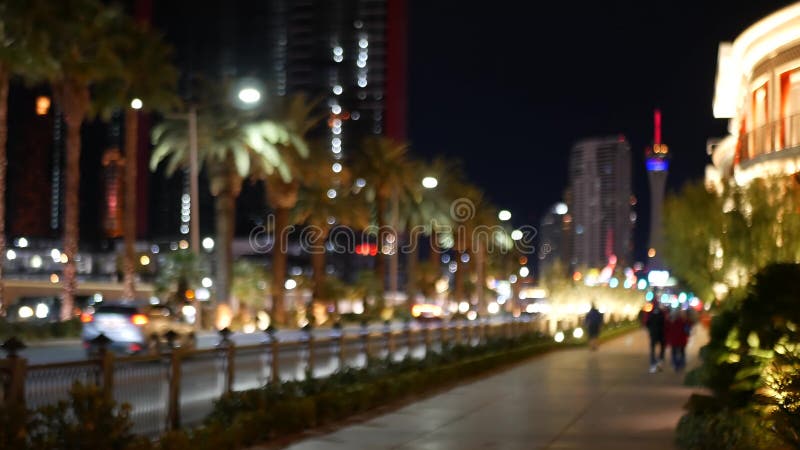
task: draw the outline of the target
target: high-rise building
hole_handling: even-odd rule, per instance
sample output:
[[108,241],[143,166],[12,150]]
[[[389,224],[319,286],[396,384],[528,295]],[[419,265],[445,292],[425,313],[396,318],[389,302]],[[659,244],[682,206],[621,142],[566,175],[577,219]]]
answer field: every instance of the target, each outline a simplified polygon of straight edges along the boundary
[[572,246],[571,267],[604,267],[614,255],[620,264],[631,263],[632,241],[632,230],[635,219],[631,209],[631,162],[630,147],[624,136],[617,137],[592,138],[579,141],[572,148],[569,166],[570,192],[571,198],[568,206],[573,225],[571,236]]
[[[272,0],[272,35],[271,76],[274,92],[280,96],[296,92],[304,92],[325,98],[323,105],[328,114],[326,134],[334,160],[339,160],[366,135],[386,135],[398,139],[405,139],[405,71],[406,9],[405,0]],[[331,165],[334,171],[341,171],[341,165]]]
[[668,162],[669,151],[667,145],[661,142],[661,112],[657,109],[654,114],[654,142],[652,147],[646,149],[645,160],[650,192],[650,224],[648,258],[648,268],[662,268],[661,252],[663,248],[662,214],[668,169]]

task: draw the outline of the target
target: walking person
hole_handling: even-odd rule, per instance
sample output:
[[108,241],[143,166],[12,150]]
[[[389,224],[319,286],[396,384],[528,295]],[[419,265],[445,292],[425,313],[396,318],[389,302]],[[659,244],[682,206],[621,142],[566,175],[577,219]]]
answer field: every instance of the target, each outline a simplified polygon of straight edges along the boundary
[[679,372],[685,368],[686,362],[685,350],[691,330],[691,323],[685,311],[676,309],[671,314],[666,323],[666,341],[670,348],[672,364],[675,371]]
[[[660,370],[664,360],[666,339],[665,338],[665,312],[656,301],[653,305],[653,309],[646,317],[645,325],[648,330],[650,341],[650,373],[654,373]],[[658,359],[656,357],[656,347],[658,344],[659,348]]]
[[587,329],[588,340],[590,348],[593,351],[597,350],[597,341],[603,322],[603,315],[596,307],[593,302],[590,309],[585,318],[585,325]]

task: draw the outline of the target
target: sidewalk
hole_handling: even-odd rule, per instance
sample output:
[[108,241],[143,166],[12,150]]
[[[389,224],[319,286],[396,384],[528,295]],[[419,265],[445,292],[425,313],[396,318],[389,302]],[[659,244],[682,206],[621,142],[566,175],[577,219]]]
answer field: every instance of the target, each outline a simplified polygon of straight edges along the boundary
[[[682,386],[683,375],[675,373],[670,369],[654,374],[648,374],[648,337],[640,330],[605,344],[596,352],[578,349],[550,353],[496,375],[468,384],[359,424],[346,427],[327,435],[307,439],[290,446],[289,450],[422,449],[544,449],[553,450],[576,449],[605,450],[674,450],[674,430],[691,390]],[[691,367],[696,364],[699,347],[705,342],[705,331],[697,326],[686,353]]]

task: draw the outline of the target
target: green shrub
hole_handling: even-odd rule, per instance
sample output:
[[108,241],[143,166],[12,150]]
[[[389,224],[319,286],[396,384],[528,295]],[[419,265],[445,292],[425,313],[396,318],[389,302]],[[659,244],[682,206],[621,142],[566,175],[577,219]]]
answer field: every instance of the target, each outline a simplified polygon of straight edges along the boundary
[[754,412],[743,409],[734,410],[728,409],[723,409],[718,411],[694,412],[685,415],[680,419],[676,433],[676,442],[682,449],[691,450],[737,450],[776,449],[785,448],[775,435],[769,432],[767,426],[760,415]]

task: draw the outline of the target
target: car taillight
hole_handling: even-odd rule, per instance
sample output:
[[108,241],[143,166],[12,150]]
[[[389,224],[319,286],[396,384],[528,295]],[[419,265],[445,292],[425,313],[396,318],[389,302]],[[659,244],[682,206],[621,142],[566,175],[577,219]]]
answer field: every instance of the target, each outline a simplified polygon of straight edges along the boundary
[[84,312],[80,314],[80,319],[82,323],[89,323],[93,322],[93,315],[92,315],[88,313]]
[[139,325],[139,326],[147,324],[149,320],[146,315],[142,314],[134,314],[131,318],[131,322],[135,325]]

